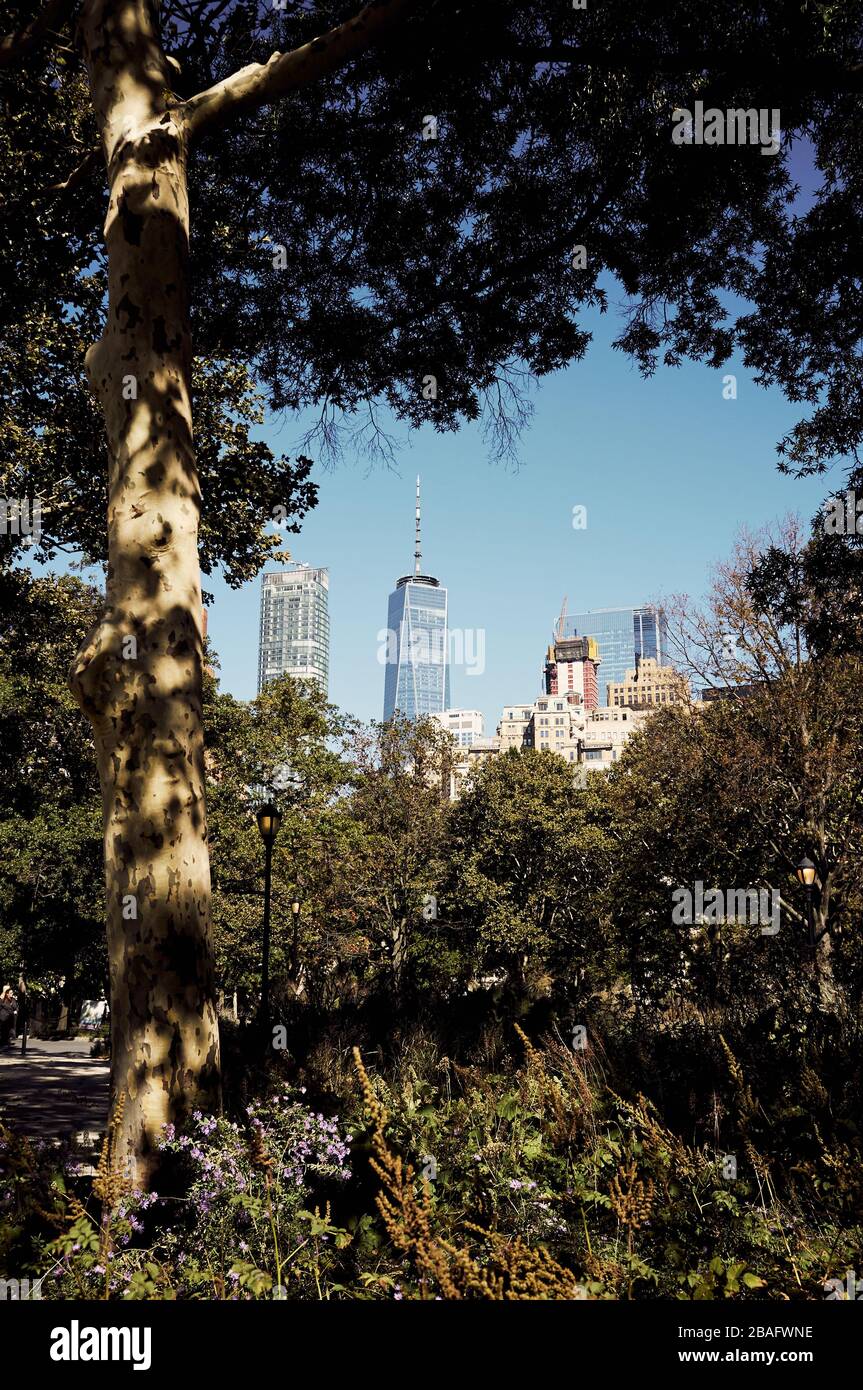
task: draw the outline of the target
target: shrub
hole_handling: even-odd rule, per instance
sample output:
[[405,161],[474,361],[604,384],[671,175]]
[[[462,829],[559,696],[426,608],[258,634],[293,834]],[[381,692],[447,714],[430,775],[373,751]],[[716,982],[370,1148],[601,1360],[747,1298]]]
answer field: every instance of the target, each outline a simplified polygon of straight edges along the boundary
[[247,1108],[246,1125],[196,1112],[186,1134],[166,1126],[160,1147],[174,1158],[184,1196],[167,1197],[130,1190],[112,1157],[110,1136],[92,1189],[104,1208],[98,1221],[77,1198],[70,1201],[71,1227],[47,1248],[58,1263],[53,1296],[144,1298],[229,1298],[321,1296],[322,1282],[334,1262],[329,1252],[343,1247],[351,1238],[331,1222],[329,1201],[311,1208],[312,1199],[327,1187],[341,1187],[350,1176],[348,1137],[342,1135],[338,1122],[310,1109],[300,1100],[285,1093]]

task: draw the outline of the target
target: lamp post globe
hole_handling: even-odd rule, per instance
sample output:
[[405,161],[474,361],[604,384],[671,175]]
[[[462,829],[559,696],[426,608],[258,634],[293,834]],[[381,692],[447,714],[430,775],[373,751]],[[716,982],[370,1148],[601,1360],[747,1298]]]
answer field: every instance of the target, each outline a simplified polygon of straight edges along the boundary
[[282,818],[281,813],[274,803],[268,802],[258,808],[256,815],[256,819],[259,832],[265,844],[272,844],[275,840],[279,830]]
[[812,888],[814,884],[816,875],[816,866],[808,857],[804,857],[796,867],[796,874],[800,883],[808,889]]
[[813,895],[817,870],[815,864],[807,857],[803,857],[796,867],[796,876],[806,892],[808,941],[813,967],[815,960],[816,942]]

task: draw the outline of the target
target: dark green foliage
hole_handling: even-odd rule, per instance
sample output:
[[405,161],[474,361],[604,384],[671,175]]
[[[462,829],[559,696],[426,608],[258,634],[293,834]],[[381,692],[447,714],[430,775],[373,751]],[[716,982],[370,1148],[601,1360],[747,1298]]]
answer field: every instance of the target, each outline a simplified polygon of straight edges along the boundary
[[[250,1253],[240,1245],[243,1211],[266,1211],[267,1185],[233,1206],[241,1226],[226,1228],[211,1272],[195,1253],[212,1245],[206,1181],[195,1189],[203,1214],[181,1229],[131,1201],[106,1229],[86,1180],[67,1173],[52,1199],[67,1231],[52,1255],[69,1249],[74,1287],[96,1289],[105,1229],[119,1242],[112,1294],[143,1298],[268,1297],[279,1277],[293,1297],[361,1298],[435,1296],[429,1250],[403,1250],[380,1222],[350,1047],[360,1041],[377,1091],[390,1113],[386,1142],[429,1178],[431,1235],[482,1269],[499,1239],[545,1253],[544,1297],[570,1297],[561,1269],[593,1298],[817,1297],[856,1260],[859,1247],[860,1079],[859,813],[845,773],[861,763],[855,659],[830,658],[819,665],[817,683],[791,672],[748,700],[718,703],[698,714],[661,713],[631,742],[613,775],[574,782],[571,767],[549,752],[513,753],[487,764],[454,807],[442,801],[434,779],[447,764],[440,732],[398,724],[360,731],[286,679],[246,706],[207,687],[212,850],[221,984],[253,1009],[259,966],[261,844],[252,819],[257,792],[278,790],[285,761],[303,773],[302,803],[286,801],[274,869],[274,1018],[285,1030],[286,1050],[267,1049],[248,1025],[226,1027],[228,1108],[240,1118],[253,1096],[297,1086],[353,1135],[350,1182],[323,1189],[308,1211],[281,1186],[271,1191],[306,1253],[287,1276],[267,1236]],[[786,731],[803,710],[817,740],[840,738],[820,791],[826,833],[848,839],[849,855],[832,900],[832,1003],[814,989],[793,917],[775,939],[743,926],[682,929],[669,923],[669,883],[756,881],[796,854],[795,799],[817,792]],[[99,938],[86,914],[86,858],[69,837],[88,812],[44,805],[19,765],[9,764],[17,848],[6,864],[6,912],[36,941],[47,970],[69,937],[71,913]],[[44,1266],[44,1243],[57,1235],[25,1195],[49,1184],[43,1161],[12,1144],[2,1162],[7,1261]],[[78,612],[83,625],[97,598],[76,581],[35,581],[7,575],[10,599],[26,615]],[[59,636],[51,668],[6,678],[6,720],[43,701],[45,729],[60,729],[67,696],[51,684],[64,664]],[[41,756],[44,782],[63,801],[58,750],[49,738]],[[801,903],[790,869],[779,880],[791,908]],[[67,711],[62,754],[73,757],[75,721]],[[31,884],[40,884],[35,918],[24,900]],[[183,1275],[173,1265],[179,1248],[192,1252]],[[436,918],[422,911],[430,894],[439,900]],[[466,1297],[491,1296],[468,1280]],[[302,901],[296,933],[289,903]],[[75,945],[80,971],[89,947]],[[88,1216],[63,1191],[87,1202]]]
[[0,959],[5,977],[23,970],[29,979],[76,977],[82,991],[103,990],[105,981],[103,912],[102,809],[90,729],[67,688],[66,673],[75,648],[94,621],[100,595],[74,578],[35,578],[21,570],[0,568],[0,610],[5,615],[0,638]]
[[[277,457],[254,437],[259,386],[274,411],[312,407],[319,452],[391,453],[382,406],[404,421],[445,431],[482,416],[493,453],[511,455],[530,411],[529,382],[581,358],[589,343],[583,311],[606,306],[614,284],[624,292],[619,346],[645,371],[692,356],[719,367],[737,347],[760,379],[814,410],[780,447],[788,468],[807,472],[854,452],[863,431],[859,374],[859,277],[854,259],[860,199],[860,7],[763,0],[756,5],[632,1],[575,12],[563,5],[422,0],[385,42],[335,73],[206,135],[190,152],[192,312],[196,370],[196,434],[203,495],[202,560],[206,572],[220,563],[233,583],[257,571],[278,542],[264,530],[275,506],[297,519],[316,501],[306,459]],[[0,484],[7,495],[43,498],[45,552],[68,546],[102,558],[104,503],[102,425],[83,378],[83,353],[98,338],[105,301],[104,180],[98,158],[86,163],[97,137],[75,42],[37,45],[0,79],[4,116],[0,166],[0,247],[6,272],[0,292],[0,384],[4,406]],[[177,64],[173,98],[181,103],[238,68],[305,41],[353,13],[354,3],[196,6],[168,2],[159,9],[165,47]],[[783,150],[766,158],[759,147],[680,147],[671,141],[672,112],[699,99],[724,108],[779,108]],[[811,147],[818,172],[799,203],[791,166]],[[36,8],[3,0],[0,31],[25,23]],[[438,121],[437,140],[421,138],[427,115]],[[587,266],[573,269],[573,248],[584,245]],[[427,376],[438,380],[434,399],[422,391]]]
[[463,945],[470,945],[479,976],[502,969],[522,982],[531,976],[536,989],[544,972],[550,972],[545,988],[554,980],[587,992],[610,977],[610,959],[598,945],[604,933],[600,891],[609,872],[611,843],[604,829],[605,785],[600,779],[591,779],[585,787],[575,785],[571,767],[557,757],[533,750],[509,753],[486,764],[453,810],[450,826],[452,848],[443,895],[461,929]]

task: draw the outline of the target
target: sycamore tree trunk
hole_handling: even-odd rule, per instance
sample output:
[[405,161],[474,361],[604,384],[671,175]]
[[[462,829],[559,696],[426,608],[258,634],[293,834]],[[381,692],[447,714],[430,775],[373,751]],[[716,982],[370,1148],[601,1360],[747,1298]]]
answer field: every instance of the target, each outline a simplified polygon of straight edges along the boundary
[[126,1103],[117,1151],[138,1185],[147,1186],[158,1164],[156,1141],[163,1124],[220,1104],[218,1032],[210,918],[210,883],[204,784],[202,706],[203,643],[198,534],[201,498],[192,439],[188,289],[189,215],[186,170],[188,142],[214,126],[327,75],[374,43],[411,8],[412,0],[370,0],[355,16],[298,48],[251,64],[183,103],[171,98],[171,69],[158,37],[158,0],[84,0],[79,25],[111,195],[105,227],[110,296],[104,333],[86,356],[87,377],[103,411],[108,445],[108,572],[106,613],[77,656],[69,681],[94,730],[104,806],[108,944],[112,1019],[112,1094]]
[[71,686],[94,728],[103,800],[112,1040],[112,1095],[126,1094],[118,1153],[139,1186],[151,1182],[159,1159],[155,1143],[162,1126],[196,1108],[211,1110],[220,1105],[218,1034],[210,918],[210,885],[204,781],[202,714],[202,619],[198,538],[200,494],[192,437],[187,273],[189,217],[186,174],[186,128],[170,107],[170,70],[158,40],[153,9],[143,0],[85,0],[81,30],[94,107],[99,122],[110,197],[105,228],[110,295],[104,334],[86,355],[87,376],[103,411],[108,445],[108,569],[106,613],[83,646],[71,673]]

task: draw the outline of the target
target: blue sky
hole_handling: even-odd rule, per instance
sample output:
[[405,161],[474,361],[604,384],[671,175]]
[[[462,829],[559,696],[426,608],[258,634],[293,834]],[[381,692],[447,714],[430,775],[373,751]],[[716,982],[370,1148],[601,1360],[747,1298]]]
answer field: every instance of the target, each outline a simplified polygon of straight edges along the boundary
[[[532,699],[539,693],[541,664],[564,594],[572,611],[650,601],[672,592],[705,593],[712,563],[727,556],[742,524],[754,529],[793,510],[809,518],[828,491],[829,477],[797,481],[776,472],[775,443],[800,415],[777,391],[763,391],[734,361],[718,372],[696,365],[659,370],[649,382],[610,344],[620,327],[614,308],[590,321],[595,339],[585,361],[544,381],[534,393],[535,414],[522,445],[523,466],[517,471],[491,463],[477,428],[442,437],[427,429],[407,435],[398,473],[382,466],[370,471],[365,461],[315,471],[320,504],[289,543],[294,559],[330,569],[331,657],[330,699],[360,718],[381,718],[384,668],[378,662],[378,633],[386,624],[387,596],[399,576],[413,569],[414,476],[421,473],[423,493],[423,569],[448,585],[451,627],[485,632],[485,672],[452,669],[452,705],[482,710],[492,733],[503,704]],[[211,577],[210,636],[220,657],[222,687],[245,699],[255,693],[260,579],[235,592]],[[276,450],[289,451],[297,445],[301,428],[290,422],[262,431]],[[726,371],[737,374],[737,400],[723,400],[722,380]],[[587,507],[587,529],[573,530],[573,506]]]

